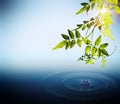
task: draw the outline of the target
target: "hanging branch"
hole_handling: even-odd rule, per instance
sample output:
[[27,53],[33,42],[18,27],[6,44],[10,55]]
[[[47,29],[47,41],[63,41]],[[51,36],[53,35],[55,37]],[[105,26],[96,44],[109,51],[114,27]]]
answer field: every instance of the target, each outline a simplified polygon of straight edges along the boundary
[[[64,40],[63,40],[54,47],[53,50],[54,50],[65,47],[65,50],[73,48],[77,43],[78,47],[83,47],[81,46],[85,45],[85,49],[83,55],[80,57],[79,57],[78,61],[85,61],[86,64],[94,64],[94,61],[101,59],[102,67],[104,68],[106,63],[106,59],[109,55],[110,56],[112,55],[108,53],[106,48],[108,47],[109,43],[102,43],[102,38],[104,38],[104,36],[108,36],[110,39],[114,40],[114,38],[111,33],[111,31],[109,28],[109,26],[113,24],[112,19],[112,15],[110,12],[110,10],[114,10],[117,14],[120,14],[120,8],[118,2],[118,0],[89,0],[89,2],[81,2],[82,8],[76,12],[76,15],[78,15],[84,12],[88,13],[87,14],[90,12],[90,8],[92,11],[97,9],[98,13],[95,17],[92,17],[88,20],[84,20],[82,24],[77,24],[77,26],[76,28],[72,30],[68,29],[68,34],[61,34]],[[95,30],[100,30],[99,35],[95,40],[96,41],[93,41],[95,33]],[[86,29],[85,35],[81,35],[80,31],[85,31]]]

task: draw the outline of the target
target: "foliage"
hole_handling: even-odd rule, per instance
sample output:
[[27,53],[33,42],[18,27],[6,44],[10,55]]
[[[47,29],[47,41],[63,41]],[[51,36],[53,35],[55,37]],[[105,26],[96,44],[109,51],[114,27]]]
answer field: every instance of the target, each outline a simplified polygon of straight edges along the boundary
[[[110,39],[114,40],[114,38],[111,33],[109,26],[113,24],[112,19],[112,15],[110,11],[110,10],[114,10],[116,12],[114,13],[120,14],[120,8],[118,4],[118,0],[90,0],[87,2],[81,2],[82,8],[76,12],[76,15],[78,15],[84,12],[85,12],[88,14],[90,11],[97,10],[98,12],[97,16],[93,17],[92,17],[88,20],[84,20],[83,23],[75,25],[77,26],[76,28],[72,30],[68,29],[68,34],[61,34],[62,38],[63,36],[63,41],[62,41],[52,49],[54,50],[60,48],[66,47],[65,48],[65,50],[73,48],[76,44],[79,47],[85,46],[85,49],[83,55],[80,57],[79,57],[78,61],[85,61],[86,64],[94,64],[94,60],[95,61],[100,58],[101,58],[102,67],[104,68],[106,63],[106,58],[111,55],[107,52],[107,48],[109,44],[107,43],[102,43],[102,39],[104,36],[108,36]],[[100,35],[95,39],[94,38],[95,29],[101,31],[96,35]],[[86,33],[81,35],[81,32],[79,31],[83,31]]]

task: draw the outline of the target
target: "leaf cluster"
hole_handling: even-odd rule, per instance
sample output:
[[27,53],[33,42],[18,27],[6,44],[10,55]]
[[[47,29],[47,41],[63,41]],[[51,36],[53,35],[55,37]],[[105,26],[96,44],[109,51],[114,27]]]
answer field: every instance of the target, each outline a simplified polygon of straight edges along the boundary
[[[92,10],[96,9],[99,11],[100,11],[97,16],[93,17],[92,17],[88,20],[83,20],[83,23],[77,24],[75,29],[72,30],[68,29],[68,34],[61,34],[63,40],[56,45],[53,49],[54,50],[61,48],[65,48],[65,50],[71,49],[76,45],[81,48],[82,47],[84,47],[84,53],[78,59],[78,61],[85,61],[86,64],[94,64],[95,61],[99,59],[101,59],[102,66],[104,69],[106,62],[106,58],[111,55],[107,52],[107,48],[109,44],[108,42],[103,43],[102,40],[102,39],[104,36],[108,36],[110,39],[114,40],[114,38],[111,33],[111,31],[109,28],[109,26],[113,24],[112,19],[112,15],[108,10],[106,13],[102,13],[101,11],[104,7],[105,8],[109,10],[113,10],[118,14],[120,14],[120,8],[118,5],[118,0],[89,0],[89,2],[83,2],[81,3],[82,7],[76,13],[76,15],[80,14],[84,12],[88,14],[89,11]],[[95,32],[97,29],[101,32],[97,34],[98,36],[95,40],[94,38]],[[84,31],[85,33],[86,34],[81,34],[82,32],[80,31]]]

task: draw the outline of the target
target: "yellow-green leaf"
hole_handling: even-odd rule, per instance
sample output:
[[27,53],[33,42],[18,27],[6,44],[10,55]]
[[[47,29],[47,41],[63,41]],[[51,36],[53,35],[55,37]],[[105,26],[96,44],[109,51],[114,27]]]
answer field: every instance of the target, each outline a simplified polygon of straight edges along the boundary
[[77,44],[80,48],[82,45],[82,40],[78,39],[77,42]]
[[86,46],[85,50],[85,54],[89,54],[90,50],[91,50],[91,46]]
[[115,7],[114,5],[114,9],[117,14],[120,14],[120,7],[116,5]]
[[108,43],[104,43],[100,45],[100,50],[101,50],[105,49],[108,45]]
[[92,60],[88,60],[87,59],[86,64],[94,64],[94,61]]
[[82,30],[85,30],[87,26],[85,25],[83,25]]
[[90,45],[90,40],[86,38],[83,38],[84,43],[88,45],[89,43]]
[[97,48],[95,47],[93,47],[92,50],[92,54],[94,57],[97,51]]
[[64,47],[66,43],[66,40],[64,40],[62,41],[56,45],[53,49],[54,50]]
[[101,42],[101,35],[96,39],[95,44],[97,46],[99,46]]
[[104,68],[106,64],[106,59],[104,57],[101,62],[102,62],[102,68]]
[[118,0],[106,0],[108,3],[116,5],[118,4]]
[[88,8],[86,6],[80,9],[80,10],[76,12],[76,15],[80,14],[86,10]]

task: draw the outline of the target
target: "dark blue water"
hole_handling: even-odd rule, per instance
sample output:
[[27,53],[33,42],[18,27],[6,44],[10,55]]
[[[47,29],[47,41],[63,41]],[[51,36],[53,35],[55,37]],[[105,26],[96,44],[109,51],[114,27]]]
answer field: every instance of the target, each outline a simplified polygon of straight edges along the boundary
[[25,72],[1,71],[0,76],[0,104],[50,104],[112,104],[118,102],[120,103],[120,89],[119,91],[120,83],[120,79],[114,75],[107,74],[103,72],[101,73],[95,72],[89,71],[91,72],[77,71],[55,71],[49,70],[47,71],[41,71]]

